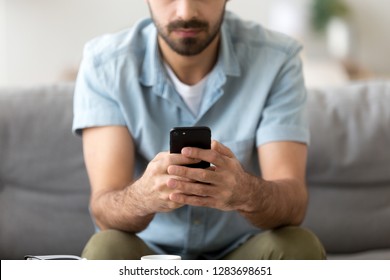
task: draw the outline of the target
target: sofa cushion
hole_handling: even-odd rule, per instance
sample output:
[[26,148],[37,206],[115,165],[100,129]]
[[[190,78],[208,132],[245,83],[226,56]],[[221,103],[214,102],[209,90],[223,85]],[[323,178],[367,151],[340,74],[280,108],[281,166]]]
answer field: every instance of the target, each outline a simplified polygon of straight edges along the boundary
[[311,144],[309,148],[307,175],[310,197],[308,213],[304,224],[315,232],[323,242],[328,252],[346,254],[361,251],[390,248],[390,116],[390,81],[372,81],[353,84],[346,86],[321,90],[313,90],[309,92],[309,115],[311,134]]
[[93,231],[91,220],[88,212],[89,186],[83,161],[82,144],[80,139],[72,135],[71,128],[73,113],[72,107],[73,91],[73,84],[8,90],[0,90],[0,229],[0,259],[20,259],[26,254],[74,254],[79,255],[86,241]]

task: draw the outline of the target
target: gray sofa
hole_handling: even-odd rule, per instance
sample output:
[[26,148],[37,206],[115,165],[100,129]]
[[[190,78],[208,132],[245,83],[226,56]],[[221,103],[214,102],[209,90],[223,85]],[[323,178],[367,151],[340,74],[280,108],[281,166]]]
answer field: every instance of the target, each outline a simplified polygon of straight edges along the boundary
[[0,89],[0,259],[21,259],[27,254],[80,254],[82,246],[93,232],[93,228],[88,211],[89,185],[83,161],[81,140],[71,134],[73,84],[55,86],[15,89]]
[[[32,88],[0,89],[0,259],[21,259],[26,254],[80,254],[85,243],[93,232],[93,226],[88,211],[89,185],[83,161],[81,140],[71,134],[73,83]],[[339,259],[390,259],[390,82],[372,81],[343,87],[309,91],[309,113],[312,136],[308,162],[308,182],[310,194],[310,204],[304,225],[314,231],[324,243],[330,258]]]

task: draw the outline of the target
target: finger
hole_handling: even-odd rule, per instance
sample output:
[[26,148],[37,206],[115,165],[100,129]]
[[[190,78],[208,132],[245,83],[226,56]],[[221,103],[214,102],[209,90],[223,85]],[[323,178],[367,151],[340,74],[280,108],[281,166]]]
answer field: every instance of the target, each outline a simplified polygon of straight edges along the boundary
[[164,204],[158,212],[169,212],[175,210],[184,206],[184,204],[173,201],[168,197],[168,201]]
[[194,195],[202,197],[216,197],[218,194],[216,188],[211,185],[208,185],[200,183],[191,183],[178,180],[171,180],[172,184],[174,181],[175,191],[174,193],[181,193],[187,195]]
[[168,181],[167,185],[172,188],[175,189],[175,193],[182,193],[186,195],[193,195],[203,197],[216,197],[218,194],[218,190],[214,187],[211,185],[206,184],[197,182],[187,182],[179,180],[173,179],[172,179]]
[[198,168],[193,168],[175,165],[171,165],[173,166],[169,166],[167,170],[168,174],[173,176],[178,177],[184,178],[188,180],[211,184],[209,183],[215,183],[216,179],[215,180],[216,173],[211,170]]
[[201,160],[194,158],[184,156],[181,154],[169,154],[169,161],[168,165],[183,165],[199,163]]
[[216,205],[215,199],[212,197],[204,197],[193,195],[186,195],[182,193],[172,193],[170,196],[170,200],[175,202],[177,203],[194,206],[206,207],[210,207],[215,208],[215,203]]
[[215,140],[213,140],[211,145],[211,149],[214,150],[215,150],[219,153],[224,155],[230,158],[234,157],[234,153],[226,146],[219,142]]
[[207,168],[206,169],[206,170],[215,171],[216,171],[216,167],[215,166],[211,166]]
[[225,160],[224,155],[219,153],[215,150],[209,149],[203,149],[191,147],[187,147],[182,149],[182,155],[183,155],[190,158],[201,160],[208,162],[216,166],[220,166],[224,164]]

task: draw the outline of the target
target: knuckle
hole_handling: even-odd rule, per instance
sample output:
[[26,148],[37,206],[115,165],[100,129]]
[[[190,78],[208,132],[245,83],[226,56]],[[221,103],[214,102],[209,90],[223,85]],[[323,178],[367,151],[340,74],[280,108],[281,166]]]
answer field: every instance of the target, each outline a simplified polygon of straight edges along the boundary
[[164,191],[166,187],[166,181],[161,178],[156,178],[155,181],[155,190],[161,192],[159,193],[164,194]]
[[154,174],[155,173],[157,169],[157,165],[153,163],[150,163],[148,166],[148,168],[149,172]]
[[219,158],[217,153],[214,151],[212,151],[209,156],[210,158],[210,162],[216,162],[218,159]]
[[201,182],[202,181],[206,181],[208,177],[208,172],[205,170],[200,170],[198,175]]
[[177,175],[185,177],[188,175],[188,172],[187,168],[184,168],[179,166],[179,168],[178,166],[175,170]]
[[173,202],[169,202],[167,206],[167,208],[172,209],[178,208],[177,207],[177,203]]
[[169,156],[165,158],[165,162],[163,162],[167,165],[165,166],[174,165],[175,165],[174,155],[170,155],[172,156]]
[[211,195],[209,189],[207,189],[211,187],[207,186],[204,186],[204,184],[199,192],[200,197],[205,198],[205,197],[209,197]]
[[158,161],[162,159],[163,157],[164,159],[164,154],[166,153],[163,152],[158,153],[154,158],[153,161]]

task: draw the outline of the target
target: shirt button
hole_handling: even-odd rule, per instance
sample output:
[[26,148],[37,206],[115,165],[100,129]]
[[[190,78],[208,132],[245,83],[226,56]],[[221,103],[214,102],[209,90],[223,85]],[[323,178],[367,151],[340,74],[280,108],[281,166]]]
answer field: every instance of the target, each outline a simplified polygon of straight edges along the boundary
[[193,222],[194,225],[200,225],[201,224],[201,220],[199,219],[195,219]]

